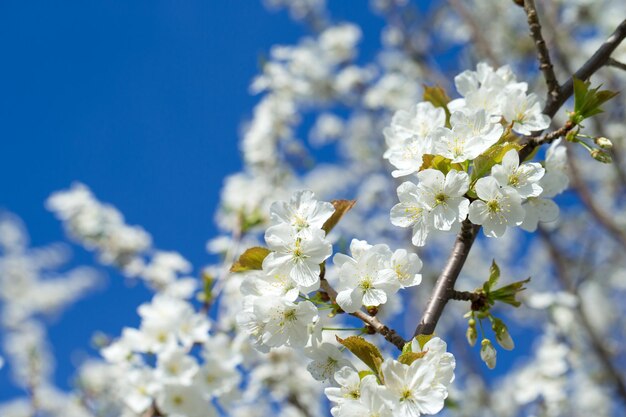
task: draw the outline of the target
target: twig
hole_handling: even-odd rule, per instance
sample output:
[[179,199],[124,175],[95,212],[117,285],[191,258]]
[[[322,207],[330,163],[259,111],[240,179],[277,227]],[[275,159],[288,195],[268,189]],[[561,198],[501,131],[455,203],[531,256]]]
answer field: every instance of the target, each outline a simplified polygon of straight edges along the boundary
[[414,333],[415,335],[424,334],[428,335],[433,333],[445,306],[450,298],[450,294],[454,290],[454,286],[463,266],[478,232],[481,227],[473,224],[468,220],[464,220],[461,231],[458,235],[451,253],[445,266],[437,280],[433,292],[425,310],[421,320]]
[[553,117],[566,100],[573,94],[573,77],[582,80],[587,80],[590,76],[607,63],[612,53],[626,37],[626,20],[623,20],[605,42],[596,51],[575,74],[560,87],[558,98],[554,99],[549,97],[545,107],[543,113],[551,117]]
[[[380,334],[388,341],[401,350],[407,342],[407,341],[394,330],[383,324],[379,319],[360,310],[349,314],[356,317],[368,325],[371,329]],[[321,289],[329,296],[330,300],[334,303],[337,297],[337,293],[328,282],[325,278],[321,278]]]
[[560,88],[559,83],[556,77],[547,46],[542,34],[542,30],[534,0],[524,0],[524,10],[526,13],[531,36],[534,40],[538,55],[539,67],[543,74],[548,88],[548,97],[552,100],[558,100],[560,92]]
[[569,274],[567,266],[567,262],[563,256],[561,251],[556,245],[549,233],[540,226],[537,230],[547,246],[554,264],[556,275],[564,289],[576,297],[579,301],[576,306],[576,310],[579,316],[581,325],[588,335],[591,346],[593,350],[614,383],[617,391],[623,401],[626,401],[626,383],[612,361],[610,353],[606,349],[604,343],[596,333],[585,312],[582,306],[582,300],[577,292],[577,288]]
[[622,70],[626,71],[626,64],[616,60],[612,58],[609,58],[606,64],[608,66],[614,67]]
[[626,249],[626,232],[613,222],[609,216],[599,207],[597,206],[591,193],[579,172],[573,152],[570,152],[570,156],[567,158],[570,175],[573,187],[577,192],[582,202],[596,221],[620,244]]

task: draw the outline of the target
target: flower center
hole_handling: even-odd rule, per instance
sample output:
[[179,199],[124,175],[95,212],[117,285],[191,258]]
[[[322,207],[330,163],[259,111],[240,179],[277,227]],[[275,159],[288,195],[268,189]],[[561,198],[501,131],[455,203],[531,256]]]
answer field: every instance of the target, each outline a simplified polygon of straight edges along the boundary
[[497,213],[501,211],[501,208],[499,202],[496,200],[492,200],[486,203],[489,211],[492,213]]
[[372,288],[373,287],[371,278],[368,276],[367,276],[360,282],[359,286],[362,290],[366,291]]
[[437,205],[440,205],[445,204],[448,197],[448,196],[443,193],[438,193],[435,197],[435,201]]
[[509,176],[509,184],[515,187],[516,186],[518,186],[520,181],[519,177],[517,174],[513,174]]
[[293,252],[294,257],[299,258],[300,258],[303,256],[303,252],[301,246],[301,238],[297,238],[295,242],[295,246]]
[[414,222],[418,220],[422,215],[423,209],[420,207],[414,206],[409,207],[405,208],[405,213],[410,219],[410,220]]
[[291,309],[284,312],[284,320],[287,321],[295,321],[297,318],[296,311],[295,309]]
[[410,390],[408,389],[404,389],[404,392],[403,390],[402,395],[400,401],[404,401],[410,399],[412,396],[412,394]]

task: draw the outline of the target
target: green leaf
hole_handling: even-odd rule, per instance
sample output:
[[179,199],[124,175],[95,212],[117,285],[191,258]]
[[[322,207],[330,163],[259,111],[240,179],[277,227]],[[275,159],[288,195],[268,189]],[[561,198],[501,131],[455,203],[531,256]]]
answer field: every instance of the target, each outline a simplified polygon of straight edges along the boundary
[[451,99],[443,88],[439,86],[432,86],[432,87],[424,85],[423,100],[431,103],[436,107],[440,107],[444,109],[446,116],[446,125],[449,126],[450,115],[451,115],[447,105],[451,100]]
[[402,349],[402,354],[407,353],[413,352],[412,351],[412,344],[410,340],[409,342],[405,343]]
[[575,103],[574,112],[570,117],[570,118],[574,123],[579,124],[585,119],[603,112],[601,106],[619,93],[608,90],[600,90],[601,85],[595,88],[590,88],[590,81],[584,81],[574,78],[573,82]]
[[518,307],[522,304],[516,299],[516,295],[520,292],[526,289],[524,285],[529,282],[531,278],[530,277],[526,279],[519,281],[513,283],[492,291],[488,294],[488,298],[493,301],[499,301],[511,305],[515,307]]
[[487,293],[489,293],[492,287],[498,282],[500,275],[500,270],[497,264],[494,259],[490,268],[490,274],[488,280],[483,287],[483,290]]
[[380,377],[381,375],[380,369],[383,359],[382,355],[377,347],[363,338],[358,336],[350,336],[342,340],[339,336],[336,336],[337,341],[348,349]]
[[398,361],[402,363],[407,365],[411,365],[415,360],[422,358],[426,355],[426,351],[422,352],[409,352],[401,354],[398,358]]
[[331,231],[345,214],[356,204],[356,200],[334,200],[330,202],[335,207],[335,212],[331,216],[324,224],[322,228],[327,234]]
[[420,171],[430,168],[440,170],[444,175],[448,173],[452,167],[451,160],[441,156],[436,155],[427,154],[423,156],[423,162],[420,168]]
[[494,145],[485,152],[476,158],[473,163],[473,167],[471,177],[473,182],[474,181],[490,173],[492,167],[497,164],[501,163],[504,156],[509,150],[514,149],[518,152],[523,146],[519,144],[511,142],[505,142]]
[[235,262],[230,269],[230,272],[240,272],[252,270],[261,270],[263,261],[270,252],[270,250],[264,247],[253,247],[248,249],[240,256],[238,261]]

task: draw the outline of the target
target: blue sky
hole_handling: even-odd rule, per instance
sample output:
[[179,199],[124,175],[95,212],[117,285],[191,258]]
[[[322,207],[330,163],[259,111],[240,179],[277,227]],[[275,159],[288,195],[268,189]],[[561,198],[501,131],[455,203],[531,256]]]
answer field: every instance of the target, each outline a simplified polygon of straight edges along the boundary
[[[119,1],[114,0],[70,1],[61,2],[5,0],[0,3],[0,49],[3,63],[0,67],[0,208],[16,213],[27,223],[33,247],[65,240],[61,226],[42,204],[52,191],[68,187],[75,180],[89,185],[99,199],[119,207],[130,224],[139,224],[151,233],[158,248],[179,251],[198,268],[209,262],[204,243],[216,233],[212,220],[224,176],[241,168],[237,136],[240,124],[248,117],[257,99],[248,94],[248,85],[258,70],[258,60],[275,43],[294,43],[306,32],[283,12],[269,14],[257,0]],[[94,330],[100,329],[114,336],[123,326],[136,324],[136,306],[150,294],[139,286],[130,290],[113,270],[102,269],[107,286],[75,305],[51,323],[50,337],[58,361],[56,379],[61,387],[68,387],[74,362],[84,356]],[[333,2],[335,19],[356,21],[364,27],[363,53],[371,54],[376,47],[382,20],[349,2]],[[0,371],[0,401],[21,392],[10,387],[7,367]],[[93,263],[93,255],[73,246],[74,259],[69,266]]]

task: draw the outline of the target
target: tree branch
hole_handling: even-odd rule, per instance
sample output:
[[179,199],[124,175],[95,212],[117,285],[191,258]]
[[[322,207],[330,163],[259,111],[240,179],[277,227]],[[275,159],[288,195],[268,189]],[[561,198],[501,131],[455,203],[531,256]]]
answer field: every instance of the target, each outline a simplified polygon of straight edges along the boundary
[[626,250],[626,232],[623,230],[616,224],[611,219],[601,208],[597,206],[591,193],[581,176],[572,153],[570,151],[570,156],[567,158],[570,177],[572,181],[573,187],[577,192],[583,204],[596,221]]
[[434,290],[428,303],[421,320],[414,333],[415,336],[422,334],[433,334],[436,326],[440,318],[445,306],[451,297],[454,286],[463,266],[478,232],[481,226],[473,225],[469,220],[465,220],[462,224],[462,228],[455,241],[453,249],[443,270],[436,282]]
[[542,34],[542,30],[534,0],[524,0],[524,10],[526,13],[531,36],[534,40],[537,51],[539,64],[539,68],[542,72],[548,88],[548,98],[551,100],[558,100],[560,93],[560,88],[559,83],[556,77],[547,46]]
[[626,64],[616,60],[612,58],[609,58],[607,61],[606,65],[609,66],[613,67],[626,71]]
[[[472,224],[469,220],[464,220],[462,229],[457,238],[450,256],[435,285],[434,291],[428,303],[421,320],[415,331],[415,335],[422,334],[433,334],[443,310],[449,299],[449,291],[454,290],[454,286],[472,246],[480,227]],[[624,20],[613,33],[592,56],[573,76],[584,81],[606,63],[612,53],[626,36],[626,20]],[[571,78],[559,88],[558,99],[548,100],[542,112],[552,118],[563,104],[573,93],[573,78]],[[532,140],[519,152],[520,160],[526,159],[533,151],[537,147],[544,143],[540,140]]]
[[[361,320],[373,330],[377,333],[381,334],[386,340],[394,345],[400,350],[402,350],[407,341],[394,330],[383,324],[379,319],[360,310],[349,314]],[[320,282],[321,289],[327,294],[332,302],[335,303],[337,292],[330,285],[326,279],[322,278]]]
[[577,291],[577,288],[570,276],[567,266],[567,261],[564,257],[561,251],[556,245],[549,233],[540,226],[538,229],[539,234],[547,246],[554,264],[556,275],[564,289],[576,297],[579,301],[576,306],[576,311],[580,319],[580,323],[588,336],[591,347],[614,383],[617,391],[623,401],[626,401],[626,383],[623,379],[619,371],[612,362],[611,355],[606,349],[603,340],[597,335],[584,310],[581,305],[582,301]]
[[592,56],[580,67],[578,71],[560,87],[558,98],[554,99],[549,97],[545,107],[543,113],[551,117],[555,115],[558,110],[573,93],[573,77],[585,81],[594,73],[608,62],[612,53],[626,37],[626,20],[625,18],[610,36]]

